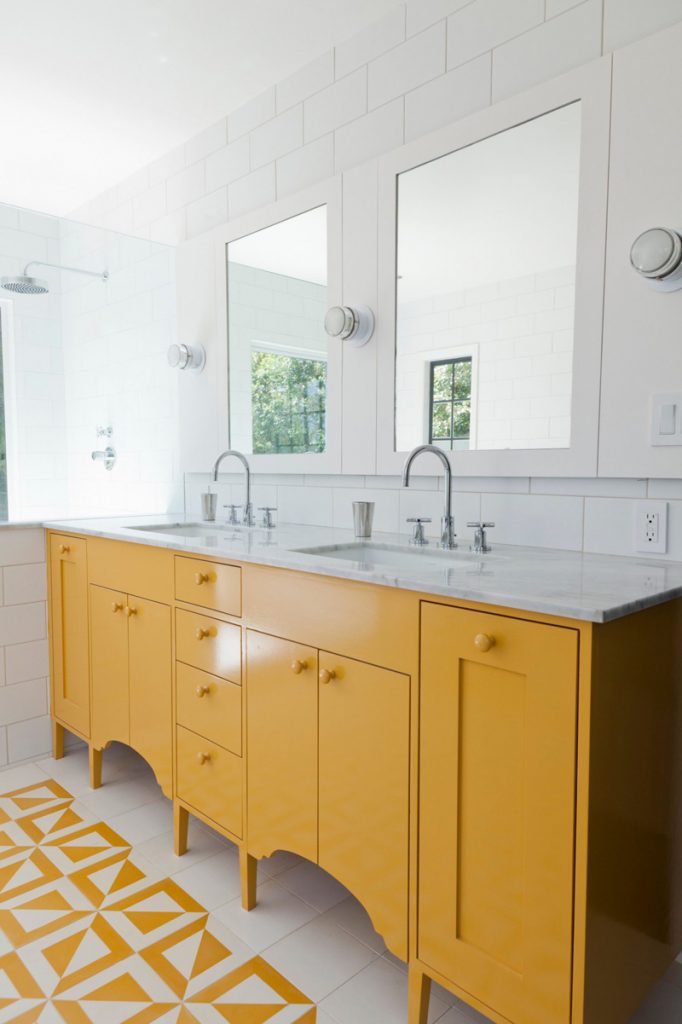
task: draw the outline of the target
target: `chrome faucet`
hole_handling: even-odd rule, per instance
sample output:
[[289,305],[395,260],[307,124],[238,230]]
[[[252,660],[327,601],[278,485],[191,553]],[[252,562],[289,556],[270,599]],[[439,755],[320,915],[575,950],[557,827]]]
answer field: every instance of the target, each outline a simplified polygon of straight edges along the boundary
[[456,548],[454,525],[454,519],[452,513],[452,470],[447,456],[443,450],[431,444],[425,444],[417,447],[412,450],[405,461],[402,474],[402,486],[408,488],[409,484],[411,467],[416,457],[423,453],[430,453],[435,455],[443,462],[445,477],[445,507],[441,522],[441,537],[440,541],[441,547],[448,549]]
[[251,471],[247,458],[239,451],[230,449],[223,452],[217,458],[212,471],[212,480],[217,483],[219,468],[221,463],[227,456],[232,456],[238,459],[242,464],[244,468],[246,476],[246,484],[245,503],[243,507],[242,525],[250,527],[255,525],[252,502],[251,501]]

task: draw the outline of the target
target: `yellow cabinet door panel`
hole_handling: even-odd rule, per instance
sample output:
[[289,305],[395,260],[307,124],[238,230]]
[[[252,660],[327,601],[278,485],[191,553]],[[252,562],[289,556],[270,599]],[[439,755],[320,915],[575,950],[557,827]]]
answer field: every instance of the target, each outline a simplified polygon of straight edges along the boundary
[[85,737],[90,737],[90,699],[88,615],[87,549],[85,540],[72,537],[51,535],[49,556],[51,589],[50,598],[51,624],[53,713],[64,723],[71,726]]
[[567,1024],[570,1020],[578,637],[575,630],[427,603],[422,604],[422,665],[420,711],[420,808],[418,958],[511,1021],[527,1024]]
[[128,621],[130,716],[130,743],[150,764],[163,791],[168,798],[172,798],[172,752],[171,611],[169,606],[133,596],[128,596]]
[[237,684],[241,683],[241,627],[200,614],[176,609],[176,656],[179,661],[207,672],[229,680]]
[[319,864],[350,889],[363,904],[390,949],[403,959],[407,959],[410,690],[409,676],[320,651],[319,660]]
[[248,823],[248,851],[258,857],[267,856],[278,849],[290,850],[312,861],[317,861],[317,781],[318,703],[317,652],[313,649],[250,630],[247,634],[247,675]]
[[178,797],[241,839],[243,833],[242,818],[242,759],[208,740],[178,725],[177,732],[177,791]]
[[129,711],[128,644],[128,624],[125,612],[127,598],[125,594],[90,584],[91,660],[92,688],[92,739],[94,746],[100,748],[113,740],[130,744]]
[[237,566],[228,565],[192,558],[175,556],[175,595],[177,600],[200,606],[238,617],[241,613],[241,569]]
[[179,724],[211,740],[238,755],[242,754],[242,720],[241,687],[221,678],[178,662],[176,670],[177,685],[177,720]]

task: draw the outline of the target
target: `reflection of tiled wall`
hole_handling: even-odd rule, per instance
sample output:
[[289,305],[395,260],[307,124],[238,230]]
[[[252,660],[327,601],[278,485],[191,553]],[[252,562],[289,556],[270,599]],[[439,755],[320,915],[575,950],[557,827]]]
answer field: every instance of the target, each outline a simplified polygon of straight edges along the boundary
[[321,285],[230,262],[230,368],[231,444],[241,450],[250,451],[252,446],[251,429],[251,352],[260,342],[284,350],[302,350],[312,358],[326,357],[327,345],[323,325],[326,308],[326,288]]
[[478,449],[566,447],[570,442],[570,413],[575,267],[567,267],[398,305],[397,339],[397,417],[396,428],[399,450],[406,450],[428,439],[428,382],[430,361],[463,355],[473,355],[475,371],[475,400],[472,412],[472,426]]

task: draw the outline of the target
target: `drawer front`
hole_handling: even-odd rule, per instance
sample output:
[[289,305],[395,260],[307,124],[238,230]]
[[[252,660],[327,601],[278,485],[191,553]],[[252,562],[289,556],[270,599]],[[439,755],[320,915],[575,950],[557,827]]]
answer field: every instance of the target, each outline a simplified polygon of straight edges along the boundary
[[241,613],[241,569],[235,566],[216,563],[193,558],[175,556],[175,595],[177,600],[207,608],[238,617]]
[[191,666],[239,685],[241,681],[241,628],[236,625],[222,622],[204,615],[176,609],[176,654],[177,660]]
[[241,687],[223,679],[178,662],[177,667],[177,719],[181,725],[240,756],[242,752],[242,730]]
[[242,837],[242,762],[241,758],[204,738],[178,725],[177,730],[177,793],[179,798],[239,838]]
[[150,599],[162,603],[171,604],[173,592],[173,554],[168,550],[148,545],[126,541],[121,542],[89,537],[87,541],[89,582],[113,590]]

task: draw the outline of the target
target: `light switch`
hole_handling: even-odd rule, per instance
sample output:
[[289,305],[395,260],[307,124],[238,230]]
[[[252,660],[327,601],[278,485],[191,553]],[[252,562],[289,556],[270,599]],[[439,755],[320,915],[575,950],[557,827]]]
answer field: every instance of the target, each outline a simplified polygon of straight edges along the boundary
[[652,397],[651,446],[682,446],[682,394],[659,394]]

